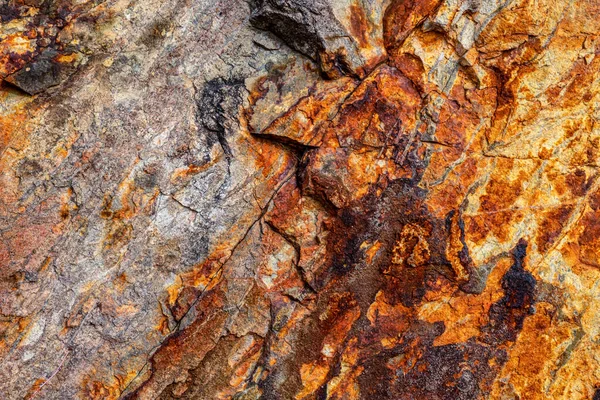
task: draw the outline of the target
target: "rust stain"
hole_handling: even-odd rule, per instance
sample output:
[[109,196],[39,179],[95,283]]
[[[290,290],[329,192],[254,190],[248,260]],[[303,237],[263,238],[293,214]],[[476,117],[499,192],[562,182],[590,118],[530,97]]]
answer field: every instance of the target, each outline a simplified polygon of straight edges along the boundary
[[196,175],[203,172],[207,170],[216,164],[222,161],[223,156],[219,155],[206,164],[198,165],[193,164],[183,167],[176,169],[171,176],[171,182],[175,184],[182,180],[191,176]]
[[369,28],[365,12],[361,6],[355,3],[350,5],[350,26],[351,32],[354,37],[358,39],[359,45],[364,48],[369,46],[368,39],[368,32]]

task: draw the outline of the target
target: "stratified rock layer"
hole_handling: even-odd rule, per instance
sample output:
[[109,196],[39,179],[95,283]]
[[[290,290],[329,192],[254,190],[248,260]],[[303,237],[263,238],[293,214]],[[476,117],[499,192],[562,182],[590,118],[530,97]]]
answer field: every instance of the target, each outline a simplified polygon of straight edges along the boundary
[[541,0],[184,0],[9,0],[0,3],[0,393],[1,399],[600,399],[600,149],[600,2]]

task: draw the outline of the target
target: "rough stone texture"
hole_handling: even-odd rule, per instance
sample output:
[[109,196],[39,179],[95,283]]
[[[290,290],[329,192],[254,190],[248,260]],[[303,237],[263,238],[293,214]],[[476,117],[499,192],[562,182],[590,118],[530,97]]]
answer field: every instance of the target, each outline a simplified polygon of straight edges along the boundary
[[0,399],[600,399],[600,56],[600,1],[589,0],[0,0],[0,381]]

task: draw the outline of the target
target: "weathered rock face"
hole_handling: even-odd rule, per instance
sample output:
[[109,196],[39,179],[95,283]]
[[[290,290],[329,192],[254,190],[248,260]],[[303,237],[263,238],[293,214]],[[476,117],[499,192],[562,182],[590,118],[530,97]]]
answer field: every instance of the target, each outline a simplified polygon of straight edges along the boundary
[[4,399],[515,399],[600,399],[600,124],[600,2],[555,0],[145,0],[6,0],[0,3],[0,395]]

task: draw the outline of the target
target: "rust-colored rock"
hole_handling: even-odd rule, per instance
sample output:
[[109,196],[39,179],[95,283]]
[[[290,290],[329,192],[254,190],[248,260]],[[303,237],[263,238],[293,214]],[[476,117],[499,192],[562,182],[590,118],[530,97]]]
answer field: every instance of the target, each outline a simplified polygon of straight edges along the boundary
[[317,0],[104,1],[13,0],[0,5],[0,381],[0,398],[7,399],[583,399],[600,399],[600,185],[598,181],[600,134],[600,3],[594,1],[514,0]]

